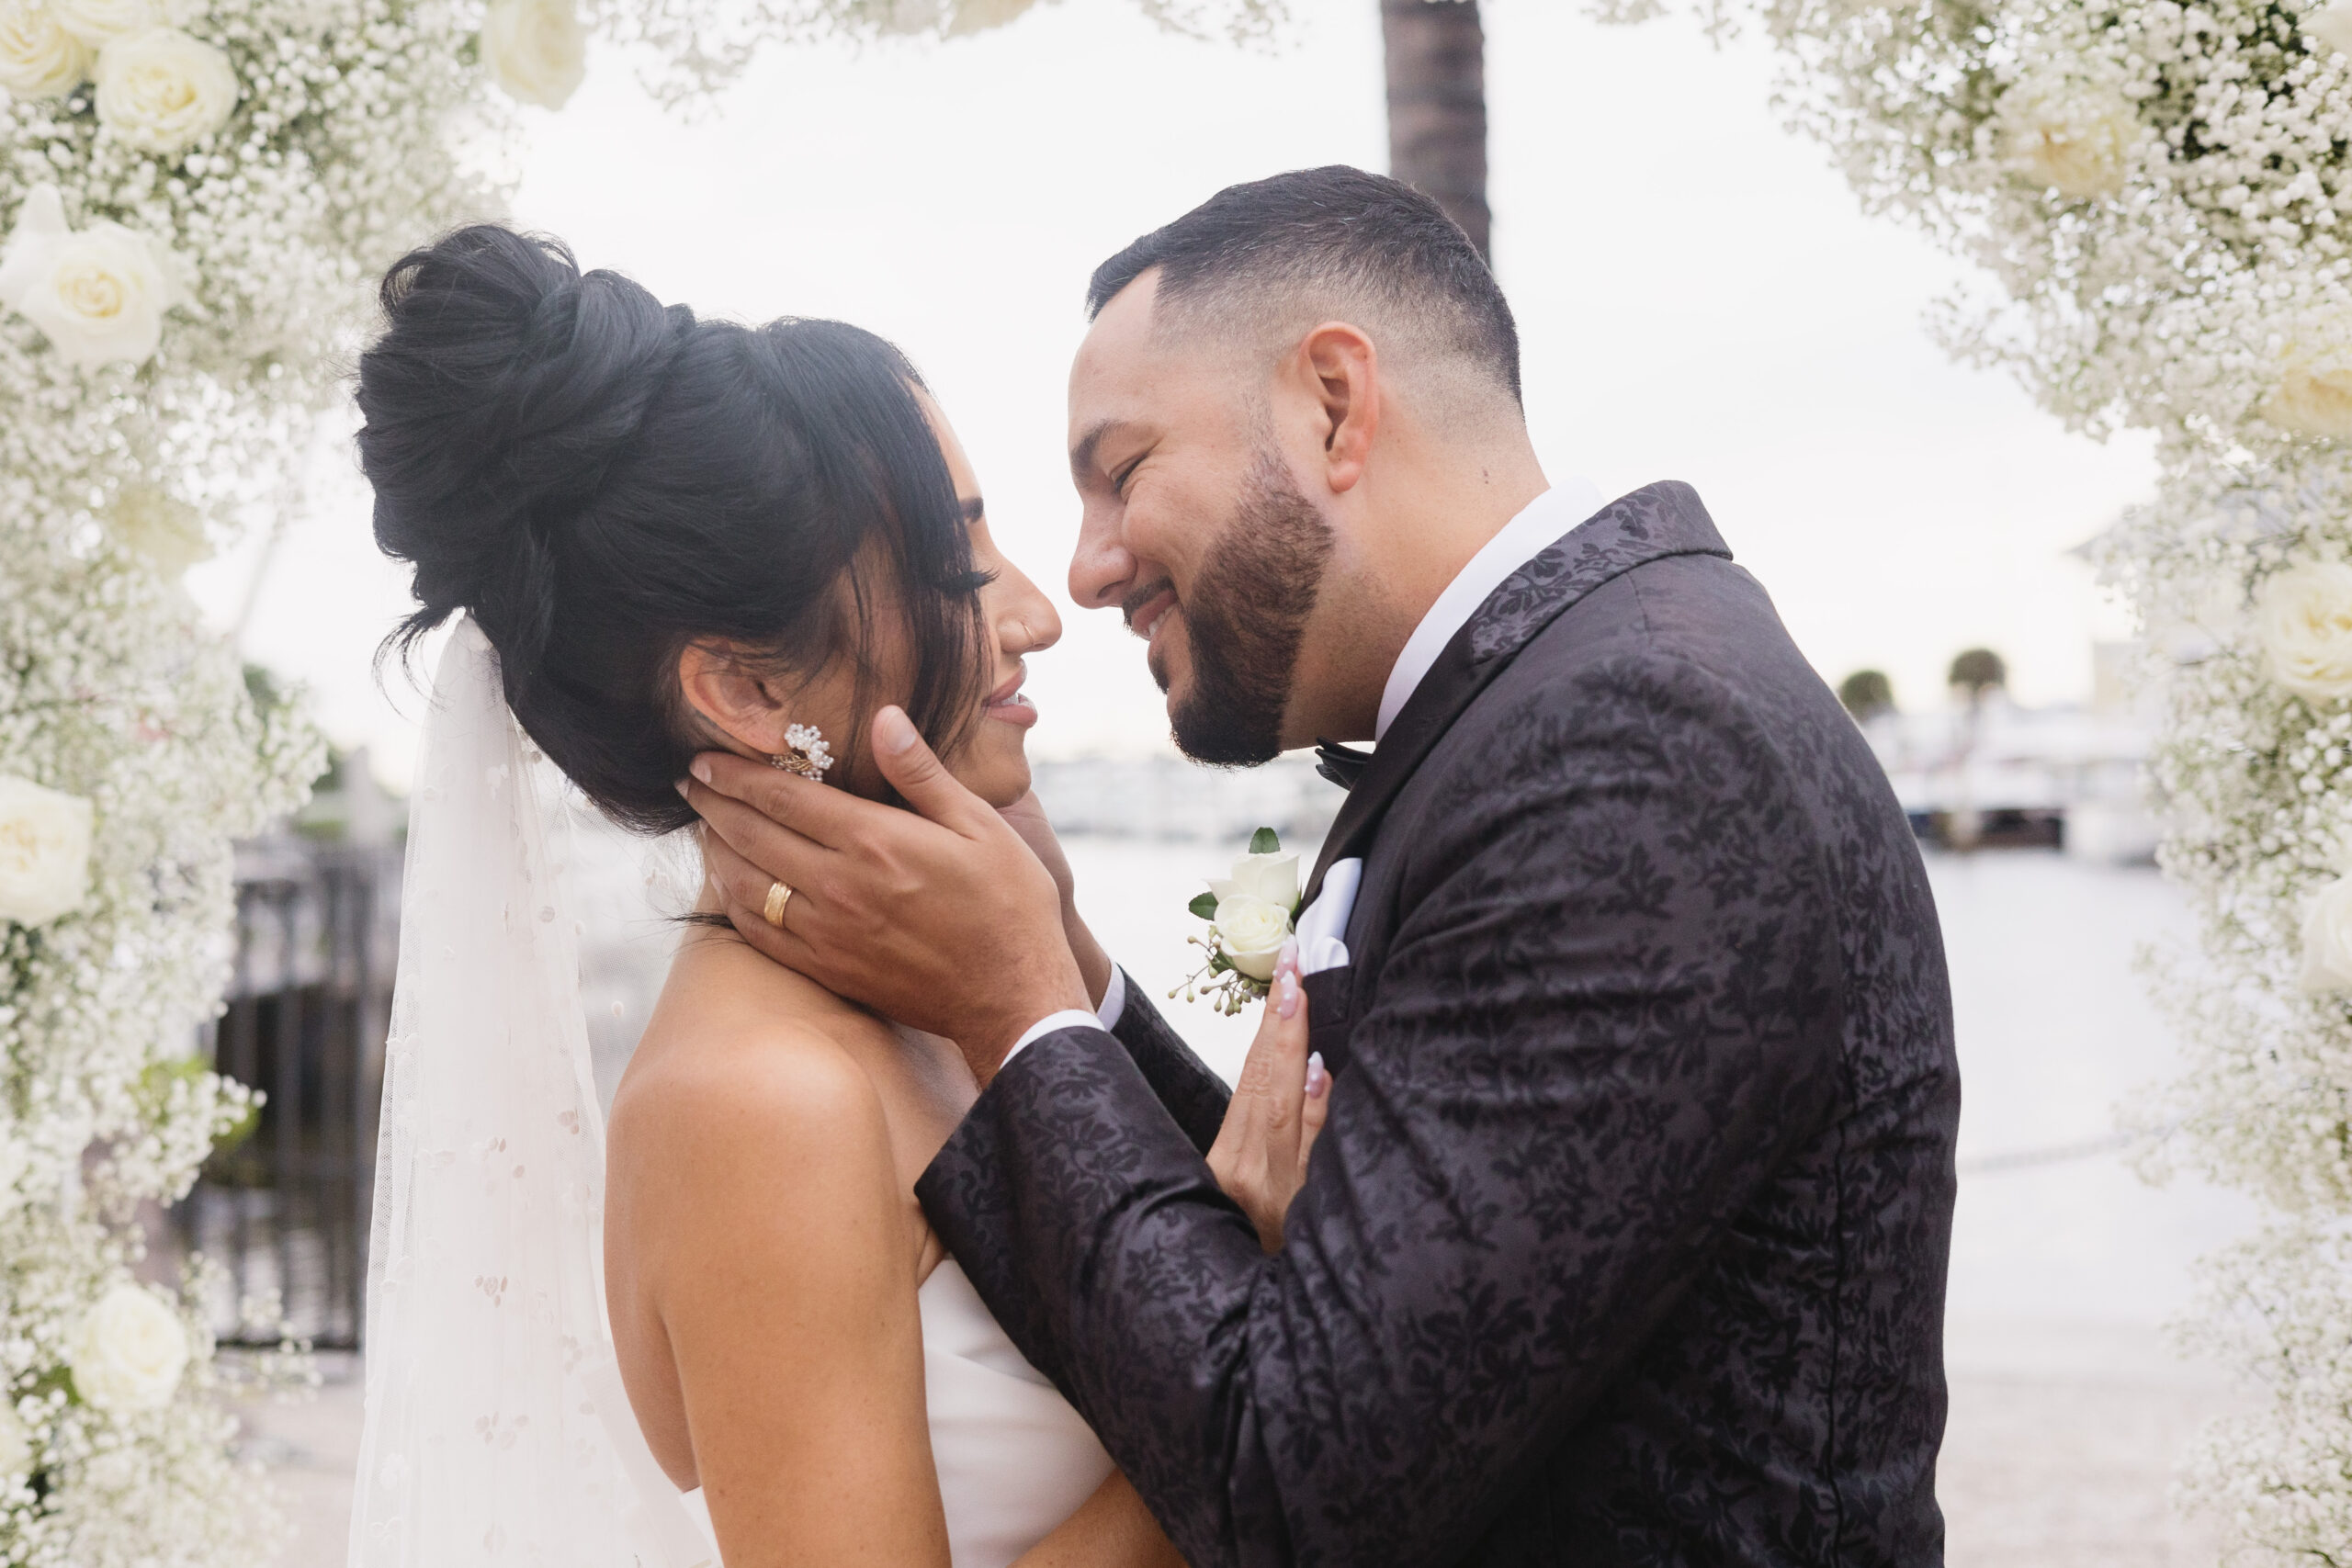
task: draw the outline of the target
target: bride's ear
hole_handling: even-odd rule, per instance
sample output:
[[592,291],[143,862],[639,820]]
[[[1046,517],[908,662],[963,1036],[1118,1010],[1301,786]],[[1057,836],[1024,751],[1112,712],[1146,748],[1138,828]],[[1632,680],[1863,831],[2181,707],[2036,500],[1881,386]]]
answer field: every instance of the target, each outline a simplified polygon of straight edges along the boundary
[[775,682],[723,646],[690,642],[679,656],[678,677],[687,705],[741,753],[762,760],[784,750],[787,719]]

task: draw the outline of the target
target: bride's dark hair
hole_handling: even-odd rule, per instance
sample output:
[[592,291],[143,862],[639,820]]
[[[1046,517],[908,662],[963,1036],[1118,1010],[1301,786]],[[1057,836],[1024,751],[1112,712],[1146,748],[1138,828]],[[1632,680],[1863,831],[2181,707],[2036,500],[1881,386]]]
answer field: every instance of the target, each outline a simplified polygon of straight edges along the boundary
[[676,677],[680,653],[699,640],[732,644],[772,673],[812,672],[842,654],[857,660],[860,714],[870,706],[872,568],[888,571],[889,609],[906,625],[915,657],[910,691],[891,694],[935,746],[951,746],[977,711],[980,615],[967,525],[940,447],[916,399],[917,373],[884,339],[841,322],[785,319],[756,328],[698,318],[611,271],[582,272],[560,243],[484,224],[457,231],[396,263],[379,290],[387,326],[358,364],[361,465],[375,489],[374,534],[385,554],[412,564],[418,607],[385,643],[399,654],[458,611],[470,612],[498,653],[507,703],[532,739],[609,816],[645,831],[669,831],[695,819],[673,788],[697,747]]

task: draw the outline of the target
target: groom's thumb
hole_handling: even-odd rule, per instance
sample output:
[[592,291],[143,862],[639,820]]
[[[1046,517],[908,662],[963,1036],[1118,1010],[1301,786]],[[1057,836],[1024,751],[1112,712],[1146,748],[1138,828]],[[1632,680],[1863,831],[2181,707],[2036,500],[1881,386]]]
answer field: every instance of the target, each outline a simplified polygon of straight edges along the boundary
[[881,774],[918,813],[943,825],[959,826],[970,812],[976,799],[946,770],[903,710],[894,705],[879,710],[874,725],[873,753]]

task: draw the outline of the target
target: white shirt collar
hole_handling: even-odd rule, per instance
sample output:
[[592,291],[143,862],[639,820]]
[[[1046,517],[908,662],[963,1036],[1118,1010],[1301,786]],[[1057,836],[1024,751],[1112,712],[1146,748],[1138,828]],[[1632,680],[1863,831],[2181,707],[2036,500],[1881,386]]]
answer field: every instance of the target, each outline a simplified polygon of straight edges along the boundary
[[1514,572],[1600,509],[1603,500],[1589,480],[1573,477],[1535,498],[1474,555],[1431,605],[1401,650],[1385,684],[1375,724],[1375,740],[1382,739],[1449,641],[1487,599]]

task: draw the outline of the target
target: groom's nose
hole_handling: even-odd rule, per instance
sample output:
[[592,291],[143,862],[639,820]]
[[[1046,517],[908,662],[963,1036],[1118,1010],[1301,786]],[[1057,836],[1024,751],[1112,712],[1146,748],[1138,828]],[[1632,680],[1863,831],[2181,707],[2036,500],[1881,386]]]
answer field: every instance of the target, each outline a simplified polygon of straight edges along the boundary
[[1071,600],[1084,609],[1116,606],[1136,579],[1137,561],[1120,536],[1114,509],[1090,502],[1087,506],[1069,568],[1069,585]]

